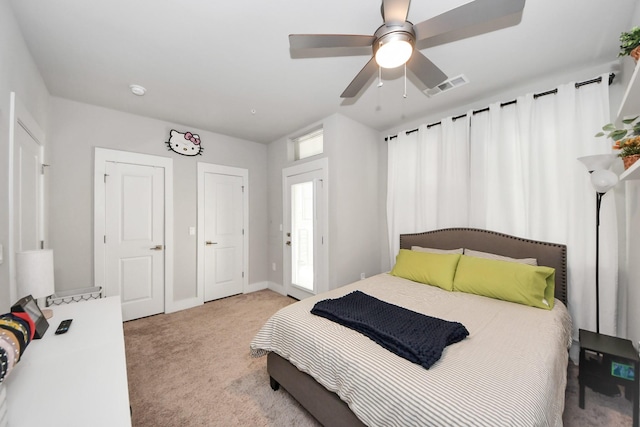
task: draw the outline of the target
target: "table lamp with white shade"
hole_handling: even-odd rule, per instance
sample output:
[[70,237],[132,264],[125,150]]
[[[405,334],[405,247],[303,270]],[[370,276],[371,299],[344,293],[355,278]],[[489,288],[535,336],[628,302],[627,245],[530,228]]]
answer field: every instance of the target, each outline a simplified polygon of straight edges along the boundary
[[[16,279],[18,295],[19,299],[30,294],[36,300],[48,297],[55,292],[54,281],[54,271],[53,252],[50,248],[46,250],[33,250],[16,252]],[[40,309],[46,318],[50,318],[53,313],[51,309]],[[44,307],[44,303],[39,306]]]

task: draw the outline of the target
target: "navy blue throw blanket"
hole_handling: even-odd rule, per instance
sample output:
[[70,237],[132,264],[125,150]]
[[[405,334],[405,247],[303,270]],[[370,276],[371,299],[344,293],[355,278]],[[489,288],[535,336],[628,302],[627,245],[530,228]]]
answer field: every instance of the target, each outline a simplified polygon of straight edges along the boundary
[[355,291],[340,298],[319,301],[312,309],[310,313],[326,318],[363,334],[388,350],[412,362],[420,365],[427,369],[439,360],[445,347],[450,344],[457,343],[470,334],[462,324],[428,316],[377,299],[360,291]]

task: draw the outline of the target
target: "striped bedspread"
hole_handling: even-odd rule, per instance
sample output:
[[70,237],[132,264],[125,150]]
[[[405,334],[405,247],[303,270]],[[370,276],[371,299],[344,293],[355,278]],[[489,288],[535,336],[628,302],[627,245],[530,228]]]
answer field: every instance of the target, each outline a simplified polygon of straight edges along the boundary
[[[254,358],[274,351],[314,378],[327,389],[336,393],[367,426],[443,425],[458,426],[561,426],[566,382],[567,350],[571,341],[571,321],[565,306],[557,300],[554,309],[550,311],[459,292],[450,292],[385,274],[381,274],[285,307],[268,320],[251,342],[251,353]],[[357,289],[382,300],[425,314],[447,320],[461,322],[469,330],[469,336],[460,342],[446,347],[440,360],[427,370],[384,349],[368,338],[350,329],[309,313],[314,304],[323,299],[340,297]]]

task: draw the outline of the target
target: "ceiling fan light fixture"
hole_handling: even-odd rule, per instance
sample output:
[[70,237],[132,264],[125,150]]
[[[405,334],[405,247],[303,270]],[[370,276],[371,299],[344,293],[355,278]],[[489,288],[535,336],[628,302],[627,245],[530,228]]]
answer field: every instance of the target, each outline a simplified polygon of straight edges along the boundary
[[389,33],[379,39],[378,47],[375,53],[375,58],[378,65],[383,68],[395,68],[405,64],[410,58],[413,52],[413,39],[408,33]]

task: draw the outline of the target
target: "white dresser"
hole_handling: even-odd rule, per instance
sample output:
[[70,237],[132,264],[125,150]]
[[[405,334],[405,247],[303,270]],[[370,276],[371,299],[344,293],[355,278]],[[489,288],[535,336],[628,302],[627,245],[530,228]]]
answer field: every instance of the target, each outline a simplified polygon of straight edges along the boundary
[[[121,306],[119,296],[52,307],[54,314],[48,321],[50,325],[43,338],[30,343],[20,361],[5,380],[7,395],[9,427],[63,426],[68,427],[110,427],[131,426]],[[61,321],[70,318],[74,319],[67,334],[55,335],[55,330]]]

